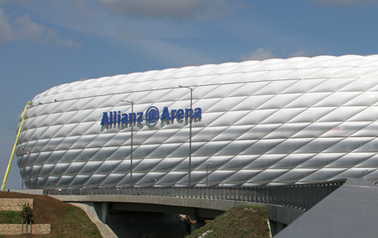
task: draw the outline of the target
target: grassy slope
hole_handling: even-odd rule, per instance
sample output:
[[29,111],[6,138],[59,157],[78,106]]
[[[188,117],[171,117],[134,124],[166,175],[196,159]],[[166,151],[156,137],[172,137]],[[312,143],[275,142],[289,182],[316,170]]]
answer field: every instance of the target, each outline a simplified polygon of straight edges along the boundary
[[[34,198],[33,220],[35,224],[52,224],[52,232],[47,235],[41,235],[7,236],[1,236],[4,237],[31,237],[35,238],[40,237],[50,237],[63,238],[67,237],[78,238],[91,237],[96,238],[101,236],[97,228],[90,220],[85,213],[81,209],[44,195],[35,195],[7,192],[0,192],[0,198]],[[13,216],[16,221],[18,220],[17,215],[10,215],[8,214],[5,219],[0,217],[0,223],[7,223],[4,221]]]
[[187,236],[187,238],[193,238],[204,237],[209,238],[213,237],[220,238],[228,238],[232,237],[236,238],[263,237],[270,237],[268,224],[266,219],[268,219],[266,209],[262,207],[252,206],[238,206],[231,209],[203,227],[194,231],[190,236]]

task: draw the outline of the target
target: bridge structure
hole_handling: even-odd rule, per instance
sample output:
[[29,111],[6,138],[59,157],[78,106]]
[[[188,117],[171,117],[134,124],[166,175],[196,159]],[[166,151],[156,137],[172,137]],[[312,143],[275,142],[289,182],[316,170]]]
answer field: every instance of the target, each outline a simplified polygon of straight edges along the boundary
[[[251,205],[262,206],[267,209],[270,224],[273,235],[277,233],[291,223],[324,198],[344,184],[346,180],[339,180],[330,182],[296,185],[253,187],[149,187],[151,188],[139,187],[101,188],[58,188],[44,189],[43,194],[48,195],[65,202],[78,203],[85,203],[94,207],[98,215],[103,222],[107,223],[108,217],[110,213],[126,211],[186,214],[193,220],[197,221],[196,225],[202,225],[205,220],[212,219],[233,207],[239,205]],[[194,225],[192,229],[198,228]]]

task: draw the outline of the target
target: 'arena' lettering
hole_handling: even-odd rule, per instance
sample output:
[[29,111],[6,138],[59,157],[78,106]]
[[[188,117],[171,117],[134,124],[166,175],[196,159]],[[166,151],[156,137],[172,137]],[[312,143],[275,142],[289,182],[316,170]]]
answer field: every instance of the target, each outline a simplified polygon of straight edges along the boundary
[[[129,113],[121,113],[121,111],[112,111],[110,112],[104,112],[101,121],[100,125],[111,125],[122,124],[136,123],[141,123],[146,119],[143,117],[144,113],[143,112]],[[161,120],[171,121],[175,119],[179,120],[183,120],[183,119],[187,120],[192,118],[197,120],[202,118],[202,108],[195,108],[194,110],[189,108],[185,109],[171,109],[170,111],[168,107],[164,107],[160,117]],[[155,120],[151,120],[151,117],[145,122],[150,123],[155,123],[159,118],[159,113],[157,109],[156,110],[150,111],[147,110],[148,115],[153,115],[156,111]],[[155,108],[157,107],[152,107]]]

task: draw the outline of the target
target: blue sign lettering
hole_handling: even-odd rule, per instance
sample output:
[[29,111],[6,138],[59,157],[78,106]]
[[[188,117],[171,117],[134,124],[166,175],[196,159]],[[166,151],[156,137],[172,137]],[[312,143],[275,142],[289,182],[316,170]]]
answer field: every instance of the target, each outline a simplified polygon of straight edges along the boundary
[[160,116],[158,108],[154,106],[150,106],[145,112],[145,113],[141,112],[131,113],[121,113],[121,111],[104,112],[101,121],[101,125],[109,125],[124,124],[137,123],[141,123],[145,120],[147,123],[152,124],[156,123],[160,118],[162,122],[163,121],[171,121],[175,119],[180,120],[186,119],[187,120],[194,119],[198,119],[202,118],[202,108],[195,108],[194,110],[189,108],[185,109],[175,109],[169,110],[169,107],[164,107],[162,112]]
[[146,121],[151,124],[156,123],[158,121],[159,117],[159,110],[154,106],[152,106],[148,108],[145,113]]

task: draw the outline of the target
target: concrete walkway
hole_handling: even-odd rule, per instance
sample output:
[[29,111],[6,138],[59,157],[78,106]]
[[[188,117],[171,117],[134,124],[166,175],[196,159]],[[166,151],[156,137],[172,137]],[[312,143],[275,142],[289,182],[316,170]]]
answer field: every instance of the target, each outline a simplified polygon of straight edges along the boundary
[[368,181],[360,179],[347,179],[346,183],[321,201],[275,236],[275,238],[288,238],[297,237],[316,238],[321,237],[334,238],[377,237],[378,231],[378,227],[377,223],[378,217],[378,188],[372,183]]

